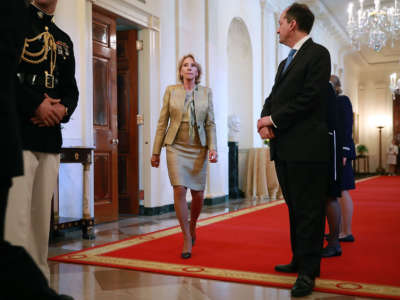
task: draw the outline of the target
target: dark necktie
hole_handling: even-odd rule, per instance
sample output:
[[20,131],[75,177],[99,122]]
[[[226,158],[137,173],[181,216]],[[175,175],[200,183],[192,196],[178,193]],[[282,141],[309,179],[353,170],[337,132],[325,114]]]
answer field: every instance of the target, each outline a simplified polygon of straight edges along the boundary
[[290,64],[293,59],[294,55],[295,54],[297,50],[295,49],[291,49],[290,51],[284,67],[282,73],[282,74],[285,73],[286,70]]

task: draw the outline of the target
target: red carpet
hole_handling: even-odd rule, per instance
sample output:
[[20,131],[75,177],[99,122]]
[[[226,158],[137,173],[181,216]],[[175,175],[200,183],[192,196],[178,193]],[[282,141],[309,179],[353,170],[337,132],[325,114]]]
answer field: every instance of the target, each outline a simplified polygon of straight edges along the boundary
[[[169,274],[207,278],[271,286],[291,287],[296,276],[284,276],[273,269],[275,264],[288,262],[291,257],[289,241],[289,226],[286,206],[277,202],[241,210],[223,215],[201,220],[199,226],[196,244],[193,249],[192,258],[184,261],[180,257],[182,238],[179,228],[172,228],[144,235],[134,237],[120,241],[52,258],[56,261],[98,265],[148,271]],[[321,276],[316,283],[316,290],[341,294],[400,299],[400,177],[379,177],[357,183],[357,189],[351,192],[354,202],[353,233],[356,239],[355,243],[342,243],[343,256],[323,260]]]

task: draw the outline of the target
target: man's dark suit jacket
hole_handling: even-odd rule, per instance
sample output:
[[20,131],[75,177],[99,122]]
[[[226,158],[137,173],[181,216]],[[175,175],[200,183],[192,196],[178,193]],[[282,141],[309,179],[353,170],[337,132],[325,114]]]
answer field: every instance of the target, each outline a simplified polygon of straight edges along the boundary
[[271,160],[276,160],[304,162],[327,162],[329,158],[329,145],[327,125],[327,103],[326,86],[330,76],[330,55],[327,49],[320,45],[313,42],[310,37],[298,51],[286,71],[282,73],[286,60],[282,61],[279,66],[274,85],[270,94],[266,100],[260,117],[270,115],[277,128],[274,128],[275,138],[270,140],[271,154]]

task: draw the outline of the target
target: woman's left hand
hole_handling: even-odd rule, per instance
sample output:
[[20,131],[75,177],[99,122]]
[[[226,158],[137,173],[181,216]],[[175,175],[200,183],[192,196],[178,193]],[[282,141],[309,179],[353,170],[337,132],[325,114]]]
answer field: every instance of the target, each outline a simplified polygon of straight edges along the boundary
[[209,159],[210,163],[216,163],[218,161],[218,157],[217,152],[216,150],[210,150],[209,153]]

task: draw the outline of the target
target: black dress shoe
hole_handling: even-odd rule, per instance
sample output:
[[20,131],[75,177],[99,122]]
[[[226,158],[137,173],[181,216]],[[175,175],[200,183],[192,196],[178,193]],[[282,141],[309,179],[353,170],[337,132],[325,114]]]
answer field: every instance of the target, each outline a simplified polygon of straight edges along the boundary
[[341,256],[342,252],[340,245],[338,246],[328,246],[323,249],[322,250],[321,256],[325,258],[329,257],[340,256]]
[[290,263],[291,264],[276,265],[275,267],[275,271],[279,272],[290,273],[297,273],[297,268],[294,264]]
[[312,278],[306,275],[299,275],[294,285],[291,290],[291,296],[294,297],[303,297],[308,295],[311,294],[313,289],[315,285],[315,280]]
[[192,258],[191,257],[191,252],[183,252],[185,253],[181,253],[181,258],[186,259]]
[[355,240],[354,236],[351,234],[344,237],[338,239],[340,240],[338,241],[343,242],[354,242]]

